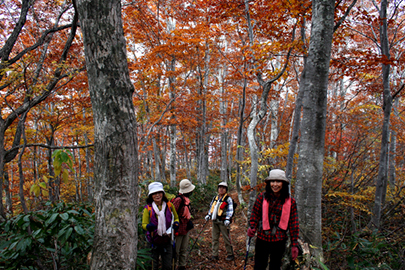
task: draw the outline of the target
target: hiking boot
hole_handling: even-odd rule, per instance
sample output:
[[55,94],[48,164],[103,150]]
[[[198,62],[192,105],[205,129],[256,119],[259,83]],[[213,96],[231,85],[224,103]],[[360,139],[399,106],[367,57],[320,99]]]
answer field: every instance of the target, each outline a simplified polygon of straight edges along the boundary
[[226,258],[227,261],[231,261],[234,260],[234,255],[228,255]]
[[219,260],[219,257],[217,256],[213,256],[212,255],[211,260],[216,261],[214,260]]

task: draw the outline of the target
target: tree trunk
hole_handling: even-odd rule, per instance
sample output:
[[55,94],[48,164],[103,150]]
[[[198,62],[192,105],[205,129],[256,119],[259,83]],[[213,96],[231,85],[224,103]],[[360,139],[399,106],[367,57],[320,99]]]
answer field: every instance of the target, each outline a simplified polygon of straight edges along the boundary
[[[90,164],[91,160],[90,152],[88,147],[86,147],[85,150],[86,168],[87,194],[87,200],[90,202],[94,201],[93,200],[93,178],[90,176],[91,174]],[[88,137],[86,132],[84,135],[85,143],[85,145],[88,146]]]
[[23,167],[22,164],[22,157],[24,153],[26,146],[27,143],[25,133],[25,126],[24,128],[26,118],[27,112],[26,112],[19,121],[18,125],[22,125],[23,139],[23,145],[18,156],[18,161],[19,181],[19,195],[22,209],[23,209],[24,214],[28,214],[28,207],[27,209],[24,193],[24,184],[25,180]]
[[3,128],[4,126],[4,122],[2,121],[0,121],[0,222],[1,222],[6,219],[6,215],[4,210],[3,199],[3,193],[4,173],[4,166],[5,164],[4,159],[5,155],[4,144],[4,133],[5,129]]
[[321,213],[322,179],[325,137],[326,116],[327,104],[327,94],[329,67],[334,23],[334,0],[313,0],[312,5],[312,15],[311,34],[307,60],[304,68],[304,72],[300,84],[304,83],[303,114],[301,128],[301,135],[295,194],[297,204],[300,223],[300,230],[305,241],[316,248],[313,249],[314,256],[318,259],[322,261],[322,218]]
[[[383,115],[384,113],[382,132],[380,156],[378,175],[376,181],[375,199],[373,212],[372,225],[373,227],[380,228],[380,223],[382,207],[385,201],[385,197],[386,193],[388,176],[388,157],[389,135],[389,125],[392,106],[392,96],[390,90],[389,74],[390,72],[390,65],[383,63],[382,66],[383,88]],[[380,31],[380,40],[383,59],[389,60],[390,58],[388,37],[387,28],[387,0],[381,0],[380,18],[381,22]]]
[[175,187],[176,185],[176,154],[177,150],[176,146],[177,138],[176,125],[172,124],[171,126],[170,124],[170,185],[171,187]]
[[[295,103],[295,106],[293,120],[293,127],[290,142],[289,150],[287,158],[286,175],[287,179],[291,180],[292,178],[294,163],[294,155],[295,155],[299,137],[301,121],[302,100],[304,93],[304,85],[302,77],[305,72],[303,69],[299,83],[299,88]],[[305,31],[306,20],[303,17],[303,22],[301,28],[301,40],[303,43],[304,50],[305,48],[305,42],[306,38]],[[304,55],[303,60],[304,68],[306,64],[306,55]]]
[[91,262],[91,269],[136,269],[137,241],[138,187],[137,188],[138,169],[136,119],[132,98],[134,88],[130,80],[127,61],[126,48],[121,15],[121,0],[77,0],[84,43],[87,73],[94,117],[95,136],[95,212],[96,220],[94,240]]
[[[170,110],[171,111],[170,134],[170,187],[176,187],[177,172],[176,168],[177,164],[176,153],[177,155],[177,135],[176,120],[175,107],[172,102]],[[169,78],[169,87],[170,91],[169,96],[171,100],[175,99],[176,95],[175,88],[175,84],[176,78],[172,74]],[[172,18],[168,18],[166,21],[168,34],[172,34],[176,27],[176,21]],[[173,74],[175,73],[176,57],[172,55],[172,59],[167,63],[167,69]],[[167,14],[167,8],[165,5],[164,10]]]
[[248,212],[248,217],[250,217],[251,211],[255,202],[257,193],[255,188],[257,184],[258,162],[259,157],[257,143],[256,145],[255,130],[257,125],[261,119],[257,112],[257,95],[252,100],[253,104],[253,108],[251,113],[252,117],[251,121],[247,129],[247,136],[249,145],[251,161],[250,180],[250,185],[253,189],[251,190],[249,195]]
[[240,204],[244,203],[244,201],[241,188],[241,178],[242,174],[241,171],[241,167],[243,159],[243,150],[242,143],[243,129],[244,117],[244,113],[246,102],[246,94],[247,80],[248,79],[244,78],[243,83],[243,89],[242,96],[239,100],[239,124],[237,134],[237,141],[236,158],[235,156],[236,162],[236,167],[237,165],[236,172],[237,172],[236,179],[236,185],[238,196],[239,202]]
[[160,158],[160,154],[159,149],[156,142],[156,138],[154,137],[153,136],[152,140],[154,155],[155,164],[154,162],[155,168],[155,173],[157,181],[162,181],[160,169],[161,163]]
[[227,153],[228,147],[228,129],[226,128],[227,120],[226,113],[227,109],[227,105],[225,97],[224,79],[225,75],[225,68],[221,67],[219,71],[218,77],[219,83],[221,86],[220,114],[222,119],[221,124],[221,157],[220,174],[220,178],[222,182],[228,182],[228,157]]
[[[391,130],[390,148],[389,155],[389,176],[388,178],[390,186],[390,189],[393,190],[395,189],[396,177],[396,164],[395,160],[396,156],[396,147],[397,143],[396,142],[397,134],[395,130]],[[399,116],[398,109],[397,109],[399,105],[399,100],[397,97],[394,102],[395,104],[393,111],[394,109],[394,113],[398,118]]]
[[200,84],[200,94],[201,98],[200,105],[200,125],[198,137],[198,152],[197,159],[198,169],[197,176],[198,182],[202,184],[206,184],[208,173],[208,169],[207,158],[208,152],[206,143],[207,131],[206,106],[206,96],[208,80],[209,70],[209,57],[210,59],[209,51],[209,47],[208,43],[206,44],[205,64],[203,73],[200,69]]
[[52,154],[53,153],[52,146],[54,146],[54,136],[55,130],[51,124],[50,126],[51,132],[49,138],[45,137],[47,143],[50,147],[47,151],[47,158],[48,172],[50,176],[49,183],[48,181],[49,189],[49,200],[52,202],[56,202],[59,198],[57,192],[57,180],[55,176],[55,173],[53,169]]

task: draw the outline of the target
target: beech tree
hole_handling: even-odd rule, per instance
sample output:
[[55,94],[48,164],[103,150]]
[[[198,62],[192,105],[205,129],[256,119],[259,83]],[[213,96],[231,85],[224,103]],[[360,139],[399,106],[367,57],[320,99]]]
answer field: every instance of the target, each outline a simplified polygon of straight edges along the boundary
[[321,209],[323,165],[325,134],[329,66],[331,54],[332,40],[333,35],[335,2],[334,0],[312,0],[312,18],[310,39],[308,52],[302,77],[300,83],[304,84],[303,89],[304,93],[302,106],[303,108],[303,114],[301,128],[301,136],[299,146],[299,154],[295,194],[300,222],[300,232],[305,241],[314,246],[314,253],[316,257],[322,259],[322,214]]
[[121,0],[77,0],[80,24],[83,34],[87,73],[94,117],[95,135],[95,176],[95,206],[96,220],[94,242],[91,263],[91,269],[135,269],[137,250],[137,239],[138,189],[137,185],[138,169],[136,122],[134,106],[132,100],[134,88],[130,80],[127,61],[126,44],[123,30],[121,14]]

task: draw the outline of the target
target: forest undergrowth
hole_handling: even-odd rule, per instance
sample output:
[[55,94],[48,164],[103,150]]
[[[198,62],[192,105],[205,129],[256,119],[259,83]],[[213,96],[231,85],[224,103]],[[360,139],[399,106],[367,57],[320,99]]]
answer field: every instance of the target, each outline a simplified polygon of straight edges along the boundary
[[[94,232],[94,207],[90,204],[67,203],[61,202],[54,204],[47,202],[36,211],[26,214],[19,214],[0,224],[0,269],[71,269],[80,270],[89,269],[88,258],[92,248]],[[323,246],[325,261],[321,268],[303,268],[304,263],[310,261],[311,257],[299,256],[298,261],[299,265],[290,266],[282,270],[290,269],[355,270],[366,269],[405,270],[405,260],[404,233],[403,219],[399,218],[390,231],[375,232],[364,230],[352,234],[347,223],[341,222],[344,216],[345,211],[336,211],[333,215],[329,212],[325,211],[323,234],[324,242]],[[202,187],[197,186],[191,198],[193,209],[193,218],[194,228],[190,234],[189,254],[187,268],[196,270],[209,269],[254,269],[253,252],[246,253],[247,223],[246,208],[239,202],[236,191],[231,190],[229,194],[238,204],[230,230],[230,237],[234,249],[235,261],[225,261],[226,251],[223,239],[220,236],[219,260],[211,261],[211,221],[206,222],[204,218],[208,210],[211,200],[216,193],[217,179]],[[139,218],[137,269],[147,269],[150,258],[141,224]],[[165,187],[168,197],[177,193],[176,189]],[[144,207],[144,196],[139,203],[140,211]],[[248,193],[244,193],[243,198],[247,201]],[[146,182],[141,185],[143,189],[147,186]]]

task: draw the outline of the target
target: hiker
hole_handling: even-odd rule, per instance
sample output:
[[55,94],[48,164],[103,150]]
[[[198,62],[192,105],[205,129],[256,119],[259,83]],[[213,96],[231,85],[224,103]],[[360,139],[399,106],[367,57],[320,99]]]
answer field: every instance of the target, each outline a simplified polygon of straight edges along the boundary
[[218,184],[218,193],[212,200],[210,205],[210,209],[208,213],[204,219],[208,222],[211,218],[212,222],[212,260],[218,260],[219,258],[218,254],[219,244],[219,238],[221,232],[224,240],[227,253],[226,261],[234,260],[234,256],[233,249],[230,239],[229,233],[230,229],[229,228],[234,211],[233,202],[232,198],[227,194],[228,186],[226,182],[222,182]]
[[247,235],[252,238],[255,234],[256,230],[258,231],[255,249],[254,270],[266,270],[270,255],[270,261],[269,270],[280,270],[283,255],[286,247],[287,235],[287,231],[289,231],[292,249],[292,259],[295,260],[298,255],[298,246],[299,226],[296,202],[290,195],[289,190],[289,181],[286,177],[284,171],[279,169],[270,170],[269,176],[265,179],[266,185],[266,190],[258,195],[252,210]]
[[179,184],[179,194],[172,201],[180,220],[180,225],[175,237],[176,247],[176,252],[178,260],[178,266],[177,270],[182,270],[186,269],[186,264],[188,252],[187,252],[189,241],[189,236],[190,230],[194,227],[191,220],[190,197],[195,187],[189,179],[182,179]]
[[148,187],[149,192],[146,205],[143,212],[142,222],[142,226],[146,233],[147,240],[151,244],[152,252],[152,269],[155,270],[159,269],[159,257],[161,257],[162,270],[167,270],[172,269],[172,240],[173,234],[172,230],[177,231],[179,227],[179,219],[177,213],[173,204],[169,202],[165,194],[162,183],[158,182],[151,182]]

